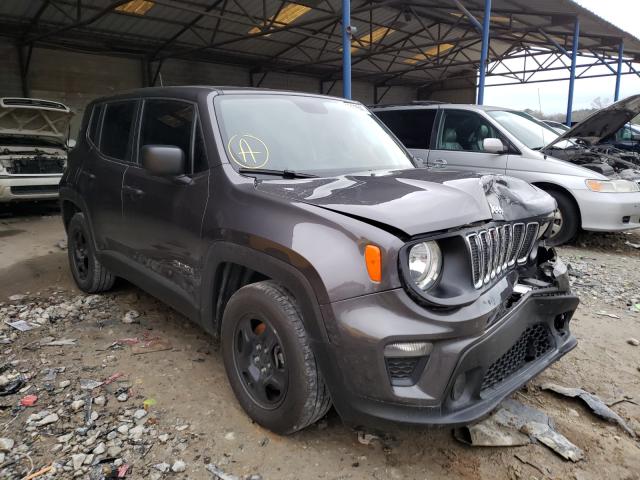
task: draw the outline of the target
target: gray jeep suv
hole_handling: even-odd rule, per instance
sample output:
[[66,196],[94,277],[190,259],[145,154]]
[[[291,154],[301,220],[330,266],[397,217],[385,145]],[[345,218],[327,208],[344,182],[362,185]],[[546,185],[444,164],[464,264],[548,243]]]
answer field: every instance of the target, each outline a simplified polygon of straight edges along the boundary
[[418,424],[462,424],[486,415],[505,397],[577,345],[568,325],[579,300],[569,292],[566,271],[552,249],[543,246],[556,205],[552,197],[523,181],[503,176],[480,176],[417,168],[411,156],[368,110],[357,102],[309,94],[239,88],[177,87],[144,89],[93,101],[87,108],[76,148],[71,152],[60,190],[71,272],[79,287],[86,292],[108,291],[117,276],[133,282],[196,322],[220,340],[225,368],[236,397],[251,419],[280,434],[289,434],[314,423],[333,405],[349,426],[402,422]]

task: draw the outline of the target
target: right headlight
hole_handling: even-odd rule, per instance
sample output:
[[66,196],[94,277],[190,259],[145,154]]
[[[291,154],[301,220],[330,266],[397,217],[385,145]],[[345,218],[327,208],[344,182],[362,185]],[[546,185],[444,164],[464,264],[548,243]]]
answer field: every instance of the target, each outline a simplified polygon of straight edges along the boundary
[[420,290],[425,291],[432,287],[436,282],[440,275],[442,267],[442,257],[440,249],[435,241],[428,241],[415,244],[410,250],[408,256],[408,265],[411,279]]
[[627,180],[622,179],[614,180],[603,180],[587,179],[585,182],[588,189],[595,192],[612,193],[623,193],[636,192],[640,191],[640,187],[637,183]]

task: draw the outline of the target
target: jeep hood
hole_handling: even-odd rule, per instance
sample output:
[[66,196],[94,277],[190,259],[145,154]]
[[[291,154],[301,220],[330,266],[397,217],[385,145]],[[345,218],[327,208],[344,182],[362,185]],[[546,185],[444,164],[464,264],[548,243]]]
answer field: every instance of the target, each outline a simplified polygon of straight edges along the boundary
[[68,134],[69,124],[73,114],[68,107],[60,103],[51,101],[26,98],[6,98],[0,98],[0,145],[3,139],[8,139],[7,143],[11,144],[10,138],[18,138],[23,139],[20,144],[24,144],[24,138],[36,138],[64,145]]
[[566,140],[578,138],[586,140],[591,145],[599,143],[603,140],[612,135],[640,113],[640,95],[634,95],[595,112],[558,137],[542,149],[544,151],[562,140]]
[[411,169],[398,171],[389,171],[295,180],[256,180],[256,187],[259,191],[340,213],[411,236],[459,227],[482,221],[499,220],[509,221],[551,214],[556,208],[555,200],[543,191],[521,180],[501,175],[470,175],[466,173],[441,170]]

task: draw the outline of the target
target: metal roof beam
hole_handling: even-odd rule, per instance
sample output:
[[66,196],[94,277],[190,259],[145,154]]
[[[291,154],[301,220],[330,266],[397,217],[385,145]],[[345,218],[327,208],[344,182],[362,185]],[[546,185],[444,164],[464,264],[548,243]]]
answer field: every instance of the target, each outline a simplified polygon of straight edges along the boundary
[[84,20],[78,21],[71,24],[63,26],[50,32],[25,39],[23,44],[36,42],[48,37],[70,30],[80,27],[89,25],[103,17],[119,6],[129,2],[131,0],[117,0],[112,2],[107,6],[94,15]]
[[[151,54],[151,59],[155,59],[158,54],[167,47],[172,44],[187,31],[192,27],[194,27],[205,15],[203,14],[199,14],[191,21],[186,24],[175,34],[168,39],[159,47]],[[223,0],[214,0],[203,12],[208,12],[212,10],[218,6]]]

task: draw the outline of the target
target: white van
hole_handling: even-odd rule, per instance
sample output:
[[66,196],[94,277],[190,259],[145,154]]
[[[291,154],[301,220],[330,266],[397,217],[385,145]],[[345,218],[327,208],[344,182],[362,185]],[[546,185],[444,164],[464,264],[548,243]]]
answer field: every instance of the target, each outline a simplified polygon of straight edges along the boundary
[[595,231],[621,231],[640,227],[640,155],[626,151],[618,151],[610,145],[599,144],[640,113],[640,95],[635,95],[597,112],[559,137],[557,132],[542,122],[523,112],[496,107],[426,102],[412,104],[370,108],[424,165],[429,167],[505,174],[526,180],[551,194],[558,204],[551,240],[552,244],[561,244],[573,238],[579,228]]

